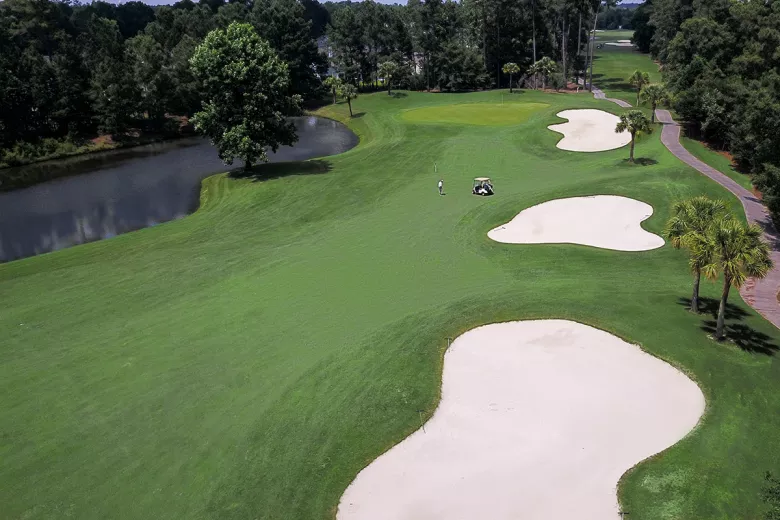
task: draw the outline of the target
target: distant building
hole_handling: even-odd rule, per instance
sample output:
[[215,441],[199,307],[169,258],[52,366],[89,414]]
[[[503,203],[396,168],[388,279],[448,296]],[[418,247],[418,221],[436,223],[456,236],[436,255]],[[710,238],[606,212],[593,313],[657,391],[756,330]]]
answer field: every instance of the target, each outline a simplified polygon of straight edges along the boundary
[[334,53],[327,35],[323,35],[317,39],[318,51],[327,57],[328,67],[326,75],[331,76],[340,77],[340,74],[336,67]]

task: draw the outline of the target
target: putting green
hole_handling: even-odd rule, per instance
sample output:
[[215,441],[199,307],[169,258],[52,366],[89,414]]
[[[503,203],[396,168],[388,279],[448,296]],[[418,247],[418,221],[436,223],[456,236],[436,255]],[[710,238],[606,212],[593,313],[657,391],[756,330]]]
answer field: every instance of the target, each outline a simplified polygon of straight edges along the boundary
[[533,114],[551,105],[544,103],[525,102],[521,103],[487,103],[483,104],[471,103],[425,107],[407,110],[401,112],[403,119],[410,122],[421,123],[441,123],[462,125],[502,126],[519,124],[525,121]]

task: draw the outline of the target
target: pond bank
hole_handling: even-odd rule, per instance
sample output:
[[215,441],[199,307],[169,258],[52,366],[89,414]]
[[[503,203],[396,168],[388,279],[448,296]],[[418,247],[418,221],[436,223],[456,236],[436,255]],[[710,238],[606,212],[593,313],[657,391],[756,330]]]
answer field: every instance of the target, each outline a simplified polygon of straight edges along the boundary
[[[232,166],[225,166],[210,143],[199,136],[179,139],[103,153],[80,156],[64,160],[33,164],[19,168],[26,170],[37,168],[49,171],[27,173],[32,176],[49,176],[55,180],[0,194],[0,262],[14,260],[117,235],[183,217],[197,208],[201,181],[210,175],[242,167],[238,161]],[[341,153],[357,145],[358,137],[342,124],[332,120],[312,116],[293,118],[300,138],[294,146],[281,148],[274,154],[269,154],[269,162],[299,161]]]

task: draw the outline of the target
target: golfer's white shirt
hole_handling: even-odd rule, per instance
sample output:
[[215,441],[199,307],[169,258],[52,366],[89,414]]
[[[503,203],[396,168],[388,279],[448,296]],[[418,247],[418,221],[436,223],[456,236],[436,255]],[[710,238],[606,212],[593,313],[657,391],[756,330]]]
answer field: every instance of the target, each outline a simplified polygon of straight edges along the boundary
[[443,183],[444,182],[440,181],[438,183],[438,187],[440,190],[443,186]]

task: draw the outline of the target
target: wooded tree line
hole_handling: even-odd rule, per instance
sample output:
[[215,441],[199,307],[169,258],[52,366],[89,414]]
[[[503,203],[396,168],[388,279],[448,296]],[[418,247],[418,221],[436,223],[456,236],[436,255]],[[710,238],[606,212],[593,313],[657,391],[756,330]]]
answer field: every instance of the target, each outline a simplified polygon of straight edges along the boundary
[[192,115],[201,106],[201,87],[192,74],[190,60],[196,47],[212,29],[227,27],[234,19],[249,22],[289,66],[289,92],[308,97],[317,95],[326,66],[326,60],[318,50],[315,37],[324,32],[328,14],[315,0],[256,0],[251,3],[225,3],[221,0],[204,0],[198,4],[185,0],[170,6],[150,7],[138,1],[115,5],[103,2],[81,4],[43,0],[6,0],[0,3],[0,149],[21,141],[35,141],[47,137],[104,133],[119,134],[131,127],[159,131],[177,123],[166,115]]
[[388,6],[369,2],[326,4],[332,14],[328,33],[337,67],[349,82],[377,84],[379,64],[390,59],[399,65],[396,82],[401,88],[455,90],[488,87],[508,87],[509,75],[503,71],[503,65],[516,62],[521,70],[520,76],[527,75],[532,65],[543,57],[548,57],[560,65],[558,73],[568,79],[584,70],[588,33],[594,26],[596,9],[601,9],[599,0],[465,0],[461,2],[436,0],[409,0],[406,6]]
[[682,118],[693,125],[706,140],[732,153],[738,165],[753,174],[754,184],[763,192],[765,201],[774,215],[780,217],[780,134],[775,127],[780,113],[780,1],[740,2],[729,0],[649,0],[637,10],[634,22],[636,32],[634,37],[639,49],[648,51],[662,63],[664,76],[674,107]]
[[[409,0],[407,5],[386,6],[372,1],[319,3],[315,0],[199,0],[182,0],[171,6],[151,7],[137,1],[116,5],[100,1],[87,4],[41,0],[5,0],[0,3],[0,148],[8,149],[17,143],[100,133],[121,134],[129,128],[158,131],[177,125],[169,115],[192,115],[201,105],[201,88],[191,71],[190,60],[196,47],[212,29],[227,27],[233,21],[251,24],[289,66],[291,92],[309,100],[325,94],[322,83],[329,65],[334,65],[344,81],[363,89],[380,86],[380,64],[391,61],[395,64],[394,84],[402,88],[452,90],[508,86],[509,75],[503,72],[504,64],[517,63],[521,72],[512,75],[515,80],[527,75],[532,65],[545,56],[557,63],[554,85],[583,72],[588,51],[587,36],[596,21],[599,0]],[[318,51],[317,38],[327,34],[330,57]]]

